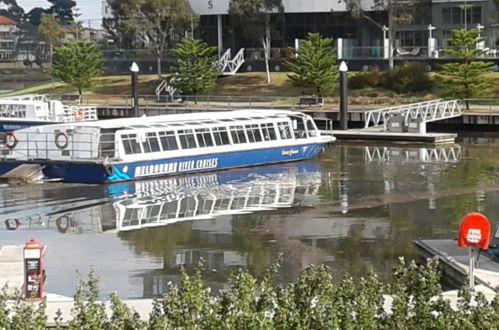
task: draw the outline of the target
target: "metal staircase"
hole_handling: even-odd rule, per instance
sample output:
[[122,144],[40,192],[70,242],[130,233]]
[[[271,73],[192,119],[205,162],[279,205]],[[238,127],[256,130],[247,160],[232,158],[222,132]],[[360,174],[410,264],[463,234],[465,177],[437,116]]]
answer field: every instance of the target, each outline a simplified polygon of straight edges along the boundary
[[385,131],[414,132],[426,134],[426,123],[462,116],[462,112],[459,100],[454,100],[446,101],[438,99],[429,101],[415,103],[373,110],[365,111],[365,122],[364,129]]
[[244,50],[246,49],[241,48],[235,56],[231,60],[231,50],[229,47],[225,52],[217,63],[217,67],[218,67],[222,75],[234,75],[240,68],[245,61]]
[[155,91],[155,92],[159,102],[160,101],[160,97],[163,93],[167,93],[173,101],[174,96],[180,94],[181,92],[179,89],[174,87],[169,84],[171,81],[175,79],[176,78],[171,78],[169,79],[164,79],[157,87]]

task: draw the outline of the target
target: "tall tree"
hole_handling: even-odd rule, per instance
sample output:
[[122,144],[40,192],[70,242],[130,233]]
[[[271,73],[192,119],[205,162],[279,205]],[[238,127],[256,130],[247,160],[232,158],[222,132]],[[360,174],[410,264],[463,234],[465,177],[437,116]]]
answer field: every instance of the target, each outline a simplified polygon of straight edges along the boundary
[[170,83],[175,87],[181,89],[184,94],[194,95],[205,94],[214,88],[218,77],[220,73],[217,67],[213,64],[216,60],[217,49],[213,47],[209,47],[206,43],[201,40],[186,38],[176,45],[178,46],[172,51],[177,58],[175,64],[176,78]]
[[[402,25],[411,23],[414,15],[414,12],[417,2],[416,0],[373,0],[373,5],[368,9],[372,11],[377,10],[387,11],[388,17],[388,38],[389,68],[393,70],[394,60],[393,55],[395,35],[394,35],[395,25]],[[365,6],[362,5],[363,0],[339,0],[345,2],[348,10],[350,11],[353,17],[357,19],[362,18],[366,19],[377,25],[381,30],[383,27],[380,23],[375,21],[365,13]]]
[[16,0],[0,0],[0,16],[5,16],[17,22],[18,23],[20,23],[24,14],[24,11],[22,7],[21,7],[17,4]]
[[448,40],[449,44],[454,47],[444,50],[444,52],[460,62],[452,63],[447,63],[442,66],[441,74],[448,76],[450,78],[442,80],[441,86],[443,94],[450,97],[462,99],[481,97],[486,96],[489,90],[490,84],[490,80],[486,79],[484,75],[492,70],[493,63],[488,62],[478,61],[476,59],[484,55],[484,50],[476,47],[477,43],[484,40],[484,38],[479,37],[480,31],[476,29],[461,29],[457,30],[452,30],[452,38]]
[[42,14],[41,17],[41,22],[38,27],[38,34],[45,43],[49,45],[49,54],[50,62],[52,62],[53,52],[54,47],[60,44],[64,35],[58,22],[56,18],[50,15]]
[[125,0],[120,2],[116,5],[119,10],[113,10],[115,18],[118,22],[119,30],[134,33],[143,44],[153,49],[156,53],[158,77],[161,77],[161,58],[164,52],[175,37],[183,35],[186,30],[190,29],[195,21],[197,25],[197,19],[190,6],[188,0]]
[[293,57],[286,62],[286,64],[291,72],[287,77],[297,86],[311,87],[315,88],[319,96],[323,96],[332,91],[337,82],[338,74],[336,68],[336,56],[332,46],[333,40],[329,38],[322,38],[318,33],[309,33],[306,39],[301,44],[296,57]]
[[76,2],[72,0],[46,0],[53,5],[48,9],[46,13],[54,15],[58,19],[60,23],[64,25],[69,24],[74,21],[73,9],[76,5]]
[[82,90],[92,86],[96,78],[102,74],[102,66],[103,62],[102,57],[103,56],[99,46],[95,43],[87,40],[77,40],[68,42],[61,47],[56,48],[52,69],[52,76],[78,89],[81,101]]
[[267,83],[271,82],[269,66],[269,61],[271,45],[272,24],[271,15],[282,14],[284,10],[282,0],[230,0],[229,9],[229,13],[234,22],[241,28],[242,33],[248,38],[254,40],[260,40],[264,49],[265,62],[267,75]]

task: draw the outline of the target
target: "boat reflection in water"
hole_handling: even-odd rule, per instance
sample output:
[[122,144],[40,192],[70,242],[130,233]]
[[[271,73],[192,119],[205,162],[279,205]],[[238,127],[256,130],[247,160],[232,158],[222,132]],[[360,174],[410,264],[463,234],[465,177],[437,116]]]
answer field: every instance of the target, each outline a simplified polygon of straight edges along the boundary
[[[223,171],[206,174],[174,177],[159,180],[139,181],[109,187],[123,191],[123,196],[129,196],[112,204],[116,215],[114,229],[118,231],[126,231],[158,226],[163,226],[183,221],[203,220],[210,219],[223,215],[243,214],[274,209],[278,208],[309,204],[308,200],[316,195],[321,183],[321,172],[318,164],[312,161],[291,164],[267,166],[259,168]],[[107,219],[103,219],[103,230],[110,230],[114,225]]]

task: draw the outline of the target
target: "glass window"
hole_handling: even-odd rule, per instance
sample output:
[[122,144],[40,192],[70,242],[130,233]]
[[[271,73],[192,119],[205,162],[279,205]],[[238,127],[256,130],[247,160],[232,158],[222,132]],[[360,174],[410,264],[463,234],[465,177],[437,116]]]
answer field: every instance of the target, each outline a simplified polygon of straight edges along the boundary
[[307,119],[307,128],[309,137],[316,136],[318,136],[318,131],[317,133],[316,127],[313,121],[309,119],[308,121]]
[[229,145],[230,143],[230,141],[228,135],[227,128],[225,127],[215,127],[211,130],[213,131],[213,135],[215,140],[215,144],[218,146],[225,145]]
[[248,137],[249,142],[253,143],[254,142],[260,142],[262,141],[262,137],[260,129],[258,124],[250,124],[252,125],[247,125],[245,126]]
[[133,154],[142,153],[140,145],[137,140],[137,135],[135,134],[122,134],[121,137],[125,153],[126,154]]
[[178,130],[178,134],[180,142],[182,149],[188,149],[195,148],[197,147],[194,132],[192,129],[188,129],[184,130]]
[[156,132],[148,132],[146,135],[146,140],[142,143],[143,149],[145,153],[153,152],[157,152],[160,151],[159,142],[157,137]]
[[245,134],[244,128],[242,125],[239,125],[235,126],[230,126],[230,131],[232,139],[234,144],[239,144],[248,142]]
[[195,130],[197,138],[199,145],[199,147],[209,147],[214,145],[213,139],[210,131],[207,127],[202,129],[197,129]]
[[281,137],[281,139],[289,139],[292,137],[291,132],[291,130],[288,122],[280,122],[276,125],[278,125],[278,129]]
[[173,150],[178,150],[178,145],[175,136],[174,131],[163,131],[158,133],[161,142],[162,148],[164,151]]
[[273,127],[273,123],[263,123],[265,124],[261,124],[262,134],[263,132],[263,137],[265,141],[276,140],[277,138],[274,126]]

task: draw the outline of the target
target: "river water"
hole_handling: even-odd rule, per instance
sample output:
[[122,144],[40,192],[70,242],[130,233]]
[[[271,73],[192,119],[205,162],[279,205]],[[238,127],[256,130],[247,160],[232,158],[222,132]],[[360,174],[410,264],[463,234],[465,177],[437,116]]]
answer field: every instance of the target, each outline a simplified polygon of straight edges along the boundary
[[107,185],[83,185],[56,183],[9,185],[1,185],[0,244],[22,244],[32,237],[47,245],[45,263],[47,275],[46,291],[59,294],[73,295],[80,275],[86,275],[93,265],[99,278],[102,292],[117,291],[122,298],[148,298],[164,293],[168,282],[180,280],[179,266],[193,267],[203,258],[205,266],[204,279],[213,289],[226,288],[226,276],[237,267],[247,268],[254,274],[260,274],[283,253],[279,277],[280,281],[292,281],[308,264],[328,264],[339,278],[347,272],[357,278],[372,269],[387,281],[400,255],[410,260],[415,257],[413,241],[419,238],[455,238],[461,217],[469,211],[483,212],[494,225],[499,218],[499,135],[463,136],[456,145],[440,147],[340,144],[328,149],[315,160],[287,164],[209,173],[205,174]]

